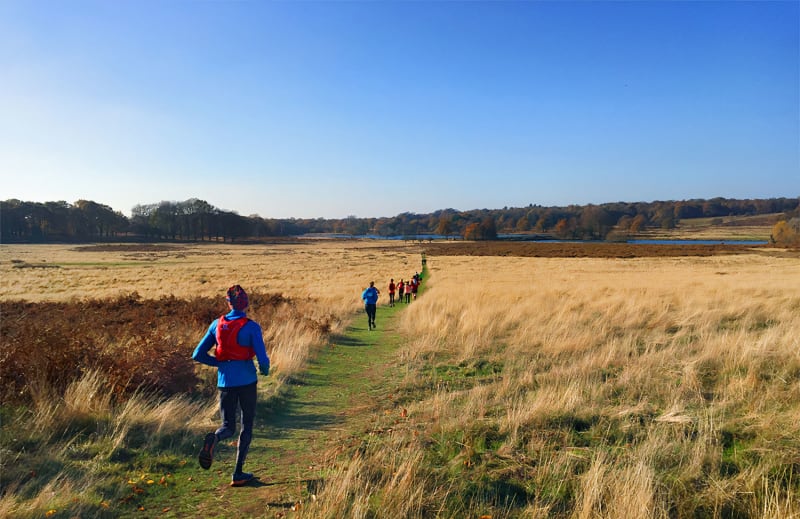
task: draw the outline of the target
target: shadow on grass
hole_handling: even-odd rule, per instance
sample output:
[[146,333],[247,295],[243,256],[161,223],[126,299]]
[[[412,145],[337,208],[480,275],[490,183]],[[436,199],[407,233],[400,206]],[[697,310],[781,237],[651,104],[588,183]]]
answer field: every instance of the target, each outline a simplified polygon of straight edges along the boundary
[[334,345],[334,347],[365,347],[371,345],[357,337],[353,336],[351,332],[358,331],[362,331],[364,330],[348,329],[349,334],[345,335],[337,334],[330,336],[329,343]]
[[318,493],[322,487],[324,480],[317,478],[309,478],[303,479],[291,478],[282,480],[270,481],[268,482],[262,481],[256,476],[249,482],[248,482],[246,486],[255,487],[267,487],[287,485],[294,485],[305,484],[307,492],[314,494]]
[[329,426],[339,424],[343,421],[332,413],[312,413],[304,412],[296,414],[290,414],[294,408],[293,407],[279,414],[272,415],[272,419],[270,423],[270,436],[274,439],[291,438],[295,436],[295,431],[304,430],[317,430]]
[[308,372],[298,379],[293,379],[288,382],[293,388],[278,396],[257,403],[256,420],[260,429],[269,429],[269,436],[275,439],[292,438],[297,430],[317,430],[342,423],[342,418],[338,414],[339,409],[322,401],[309,402],[304,399],[297,399],[295,388],[310,389],[326,387],[329,383],[327,377]]

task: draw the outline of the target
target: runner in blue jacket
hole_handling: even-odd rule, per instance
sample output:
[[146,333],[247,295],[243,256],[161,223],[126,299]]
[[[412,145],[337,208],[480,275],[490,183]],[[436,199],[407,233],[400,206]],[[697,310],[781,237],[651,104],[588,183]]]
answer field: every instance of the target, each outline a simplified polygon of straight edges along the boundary
[[[217,368],[217,375],[222,426],[214,432],[206,435],[199,456],[199,462],[202,468],[209,469],[213,460],[214,451],[219,441],[232,437],[236,431],[236,409],[241,407],[241,431],[239,437],[236,463],[231,482],[231,486],[241,486],[253,479],[253,474],[242,471],[252,438],[252,431],[256,408],[258,376],[253,358],[257,358],[261,375],[268,376],[270,364],[263,339],[261,326],[246,317],[245,311],[249,303],[246,292],[237,284],[228,289],[226,297],[230,311],[212,322],[206,333],[197,346],[192,356],[195,361]],[[208,354],[214,348],[214,356]]]
[[362,299],[365,303],[365,308],[368,318],[368,325],[370,330],[375,328],[376,305],[380,292],[374,285],[374,281],[371,281],[368,288],[362,292]]

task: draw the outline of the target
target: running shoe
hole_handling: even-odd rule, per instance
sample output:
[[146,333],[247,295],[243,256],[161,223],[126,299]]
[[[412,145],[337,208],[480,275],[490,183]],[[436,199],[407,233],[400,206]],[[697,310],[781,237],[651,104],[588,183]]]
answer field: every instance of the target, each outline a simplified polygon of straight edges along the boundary
[[236,487],[244,486],[245,485],[254,478],[253,473],[238,472],[240,473],[235,473],[232,477],[231,486]]
[[205,437],[203,446],[198,457],[200,466],[204,469],[209,469],[213,460],[213,452],[217,442],[217,437],[215,433],[208,433]]

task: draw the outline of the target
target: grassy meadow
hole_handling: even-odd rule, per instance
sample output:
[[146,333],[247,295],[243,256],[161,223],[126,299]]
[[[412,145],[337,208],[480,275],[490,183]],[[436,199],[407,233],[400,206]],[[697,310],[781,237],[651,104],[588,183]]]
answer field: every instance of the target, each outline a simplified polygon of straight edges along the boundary
[[402,328],[409,339],[400,359],[404,377],[396,396],[408,417],[387,434],[368,441],[328,485],[340,498],[321,515],[371,517],[362,511],[377,500],[398,512],[396,517],[568,517],[572,518],[691,517],[799,517],[800,509],[800,259],[748,254],[701,258],[573,259],[494,257],[432,257],[429,262],[430,274],[424,297],[402,314]]
[[[3,245],[0,249],[0,301],[7,305],[14,301],[37,303],[24,311],[34,327],[41,326],[39,341],[63,342],[53,353],[83,347],[73,337],[81,316],[93,318],[109,311],[115,314],[104,321],[120,321],[119,315],[127,314],[125,330],[116,329],[113,337],[89,323],[89,333],[97,335],[96,347],[105,352],[130,356],[155,344],[166,356],[185,356],[191,352],[210,321],[225,310],[224,291],[231,284],[241,284],[255,298],[250,308],[251,316],[265,323],[265,339],[275,347],[270,351],[274,367],[286,377],[302,369],[310,346],[319,343],[327,333],[336,333],[355,311],[363,308],[359,293],[373,280],[382,284],[393,276],[411,276],[419,264],[419,253],[397,244],[388,249],[380,243],[365,242],[346,244],[329,240],[291,245],[59,245]],[[16,323],[12,304],[3,308],[7,322]],[[137,320],[148,324],[137,329]],[[146,302],[160,301],[159,305]]]
[[386,242],[339,242],[322,240],[290,245],[230,245],[208,244],[180,245],[3,245],[0,249],[0,300],[23,299],[30,301],[66,301],[89,298],[107,298],[137,292],[143,297],[154,300],[166,294],[182,299],[198,296],[216,297],[231,284],[238,283],[248,291],[282,295],[297,300],[309,300],[319,303],[320,311],[349,312],[360,305],[359,294],[371,279],[381,280],[391,271],[409,276],[419,266],[418,252],[410,253],[403,245]]
[[225,311],[224,290],[233,283],[242,284],[251,296],[249,315],[262,325],[273,368],[271,376],[260,384],[265,398],[281,396],[286,381],[301,374],[312,354],[364,307],[359,295],[372,278],[381,284],[393,276],[410,276],[419,265],[419,254],[398,245],[389,250],[377,243],[344,244],[324,241],[291,246],[169,245],[140,246],[4,245],[0,248],[0,324],[3,348],[0,352],[0,370],[2,403],[0,447],[0,517],[40,517],[51,511],[56,516],[116,516],[115,505],[138,500],[149,485],[168,484],[168,480],[130,477],[131,472],[171,474],[195,456],[197,435],[217,425],[216,383],[215,370],[191,362],[191,353],[211,321]]
[[787,218],[781,213],[750,216],[737,216],[690,218],[680,219],[674,229],[661,229],[647,228],[638,233],[636,237],[640,239],[696,240],[722,240],[769,241],[773,227],[779,220]]
[[[395,413],[374,408],[380,428],[343,430],[351,438],[324,455],[324,483],[304,507],[260,513],[259,517],[631,518],[800,517],[800,256],[775,256],[762,249],[752,253],[705,257],[573,258],[428,256],[428,275],[420,299],[396,313],[399,344],[384,380]],[[0,517],[119,516],[121,503],[137,504],[155,487],[179,489],[168,479],[196,455],[196,436],[217,422],[212,370],[193,365],[188,357],[211,319],[225,308],[220,295],[229,284],[240,283],[255,296],[250,316],[262,323],[275,371],[261,391],[264,396],[278,395],[361,310],[360,292],[372,278],[382,287],[389,278],[408,277],[419,267],[419,246],[380,242],[326,242],[300,245],[216,245],[160,246],[149,249],[66,246],[0,246],[0,298],[3,330],[0,372],[27,370],[19,392],[4,395],[0,444]],[[182,373],[188,386],[180,390],[129,385],[121,395],[111,389],[107,374],[136,370],[136,356],[158,347],[179,352],[154,378]],[[114,332],[76,334],[93,326],[68,328],[81,312],[116,327]],[[71,367],[70,360],[90,343],[100,353]],[[52,357],[25,354],[38,348],[65,354]],[[123,359],[122,369],[112,370],[115,358]],[[189,491],[178,499],[202,499]],[[133,326],[144,315],[147,326]]]

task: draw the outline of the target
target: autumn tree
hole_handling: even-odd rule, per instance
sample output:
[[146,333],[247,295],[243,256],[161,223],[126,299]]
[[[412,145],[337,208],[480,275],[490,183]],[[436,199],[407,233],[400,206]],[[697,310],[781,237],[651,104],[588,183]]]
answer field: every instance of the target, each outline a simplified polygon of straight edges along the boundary
[[453,225],[453,219],[451,216],[441,215],[439,219],[435,230],[436,234],[447,237],[453,233],[454,226]]
[[566,237],[567,228],[568,224],[566,219],[562,217],[556,224],[553,231],[556,236],[562,237]]
[[782,246],[788,246],[795,247],[800,246],[800,217],[795,217],[787,221],[782,219],[772,227],[771,240],[774,244]]
[[478,223],[474,222],[469,224],[465,227],[463,236],[465,240],[477,240],[481,238],[479,238]]
[[479,222],[470,222],[465,228],[463,236],[465,240],[493,240],[497,238],[496,225],[493,218],[489,217],[485,217]]

